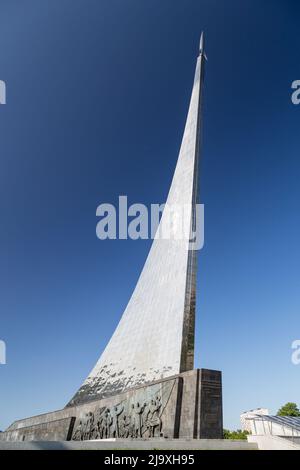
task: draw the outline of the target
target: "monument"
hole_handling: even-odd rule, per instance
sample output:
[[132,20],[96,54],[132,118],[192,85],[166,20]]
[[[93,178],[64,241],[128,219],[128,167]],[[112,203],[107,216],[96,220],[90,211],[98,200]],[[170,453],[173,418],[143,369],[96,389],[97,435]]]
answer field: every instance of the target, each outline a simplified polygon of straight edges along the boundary
[[[1,436],[1,440],[81,440],[119,438],[222,438],[222,392],[220,372],[204,369],[194,369],[195,304],[196,290],[197,250],[189,248],[187,239],[176,237],[167,240],[158,237],[154,239],[148,256],[132,296],[110,341],[85,381],[64,409],[14,422]],[[201,137],[201,115],[205,61],[204,38],[202,33],[190,103],[182,142],[176,167],[166,203],[173,207],[187,205],[190,209],[187,218],[191,238],[195,228],[198,193],[198,172]],[[164,223],[166,215],[164,210],[160,224]]]

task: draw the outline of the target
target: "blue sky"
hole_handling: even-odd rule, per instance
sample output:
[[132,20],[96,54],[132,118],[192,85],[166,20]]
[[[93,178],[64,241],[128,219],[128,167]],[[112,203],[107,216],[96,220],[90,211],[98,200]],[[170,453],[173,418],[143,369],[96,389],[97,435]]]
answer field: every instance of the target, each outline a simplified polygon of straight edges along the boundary
[[96,238],[96,207],[103,202],[117,203],[119,194],[128,194],[129,202],[160,203],[165,201],[177,158],[191,90],[200,31],[205,30],[208,60],[206,75],[204,117],[204,140],[200,179],[201,202],[205,204],[205,246],[199,257],[197,311],[196,366],[223,370],[224,426],[238,428],[240,412],[258,406],[269,407],[272,413],[288,400],[299,403],[300,367],[291,363],[291,342],[300,338],[299,214],[300,182],[299,134],[300,108],[291,103],[291,83],[300,78],[300,6],[298,0],[88,0],[25,0],[0,0],[0,79],[7,83],[7,104],[0,107],[0,215],[0,338],[7,342],[7,365],[0,367],[0,430],[16,419],[64,407],[94,364],[110,337],[131,294],[150,247],[150,241],[101,241]]

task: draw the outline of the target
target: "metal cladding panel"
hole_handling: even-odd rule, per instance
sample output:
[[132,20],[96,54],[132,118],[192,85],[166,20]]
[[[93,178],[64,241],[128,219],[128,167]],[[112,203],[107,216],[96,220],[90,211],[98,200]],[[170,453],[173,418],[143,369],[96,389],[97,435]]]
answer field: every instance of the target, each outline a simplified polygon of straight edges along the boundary
[[[188,239],[178,239],[176,231],[179,227],[173,226],[173,239],[155,238],[135,289],[114,333],[95,366],[68,406],[115,394],[136,386],[174,375],[193,368],[194,347],[196,261],[196,252],[189,249]],[[188,220],[188,227],[192,228],[195,215],[195,206],[198,190],[197,186],[200,130],[201,88],[203,79],[204,53],[201,52],[198,58],[190,104],[184,133],[177,163],[166,204],[175,207],[189,204],[190,209],[185,216]],[[165,224],[167,215],[165,210],[159,225]]]

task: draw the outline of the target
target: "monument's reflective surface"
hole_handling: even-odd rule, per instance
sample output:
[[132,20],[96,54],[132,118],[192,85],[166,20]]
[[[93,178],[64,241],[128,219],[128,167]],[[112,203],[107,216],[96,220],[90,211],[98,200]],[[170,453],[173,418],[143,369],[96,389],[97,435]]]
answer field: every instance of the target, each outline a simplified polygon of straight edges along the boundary
[[[196,266],[197,252],[189,248],[188,240],[173,234],[173,239],[166,240],[159,238],[154,240],[138,282],[116,330],[93,370],[68,405],[73,405],[120,392],[139,385],[193,369],[194,365],[194,345]],[[187,219],[187,225],[192,235],[195,223],[195,207],[198,195],[198,168],[200,141],[202,90],[205,59],[203,34],[202,35],[188,114],[177,164],[167,200],[167,206],[178,207],[188,205],[190,209]],[[166,212],[162,216],[161,225],[165,224]],[[174,230],[180,230],[179,224]]]

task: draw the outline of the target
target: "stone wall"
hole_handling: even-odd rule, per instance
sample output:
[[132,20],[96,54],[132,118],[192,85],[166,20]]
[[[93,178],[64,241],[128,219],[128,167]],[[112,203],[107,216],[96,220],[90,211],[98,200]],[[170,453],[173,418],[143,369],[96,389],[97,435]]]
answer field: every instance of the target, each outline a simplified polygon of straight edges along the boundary
[[75,417],[69,418],[64,418],[48,422],[44,422],[39,424],[31,425],[10,430],[0,434],[0,441],[66,441],[71,440]]

